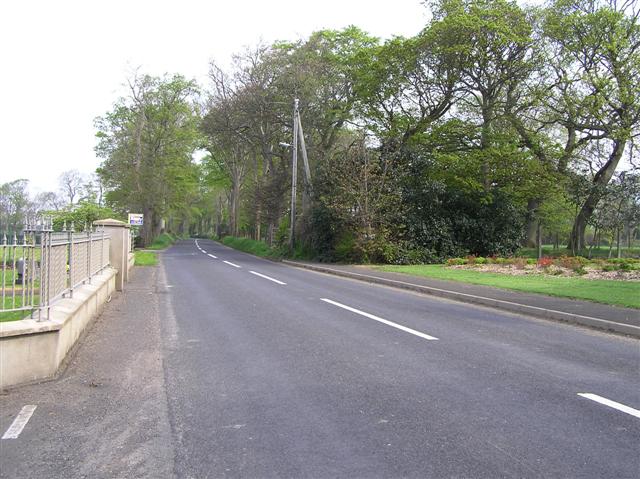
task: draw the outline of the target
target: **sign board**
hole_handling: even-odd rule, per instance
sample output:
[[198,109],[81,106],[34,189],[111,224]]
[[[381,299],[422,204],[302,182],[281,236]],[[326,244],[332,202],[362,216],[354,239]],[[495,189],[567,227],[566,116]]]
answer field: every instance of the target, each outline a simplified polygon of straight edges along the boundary
[[143,224],[143,214],[137,214],[129,213],[128,217],[129,223],[132,226],[142,226]]

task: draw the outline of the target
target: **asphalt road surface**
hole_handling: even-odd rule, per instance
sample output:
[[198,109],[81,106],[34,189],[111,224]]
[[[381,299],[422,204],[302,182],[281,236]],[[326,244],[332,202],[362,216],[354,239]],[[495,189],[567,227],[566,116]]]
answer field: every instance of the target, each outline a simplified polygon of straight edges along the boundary
[[67,371],[57,381],[14,389],[1,398],[0,435],[10,426],[23,405],[38,405],[18,439],[0,439],[0,477],[293,477],[435,477],[499,478],[504,477],[639,478],[640,472],[640,342],[632,339],[302,270],[252,257],[207,240],[183,241],[162,254],[163,267],[135,274],[130,290],[112,304],[87,335]]

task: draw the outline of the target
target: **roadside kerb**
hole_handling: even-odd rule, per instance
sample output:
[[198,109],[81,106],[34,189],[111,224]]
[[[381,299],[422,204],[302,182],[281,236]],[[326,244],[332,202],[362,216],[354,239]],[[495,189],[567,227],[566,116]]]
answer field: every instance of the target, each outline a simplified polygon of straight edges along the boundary
[[421,285],[387,278],[331,268],[314,264],[302,263],[283,259],[283,263],[296,267],[377,284],[419,292],[457,301],[491,307],[511,312],[532,316],[537,318],[555,320],[633,336],[640,337],[640,326],[621,323],[604,319],[570,313],[507,301]]

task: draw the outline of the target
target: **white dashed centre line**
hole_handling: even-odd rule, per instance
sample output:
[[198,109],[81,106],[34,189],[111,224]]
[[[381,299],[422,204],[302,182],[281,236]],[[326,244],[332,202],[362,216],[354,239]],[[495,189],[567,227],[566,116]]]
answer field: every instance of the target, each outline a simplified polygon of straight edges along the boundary
[[229,265],[237,268],[241,268],[241,266],[235,264],[225,260],[223,262]]
[[207,254],[208,256],[214,259],[218,259],[216,258],[218,257],[211,254]]
[[37,406],[35,405],[25,405],[22,409],[16,418],[8,429],[2,437],[2,439],[17,439],[33,414]]
[[207,254],[207,251],[203,249],[201,249],[202,253]]
[[250,273],[260,277],[276,283],[282,285],[286,285],[286,283],[270,277],[254,271],[250,271]]
[[376,316],[354,308],[345,305],[325,298],[321,298],[321,300],[330,304],[366,317],[403,331],[409,333],[427,340],[438,340],[438,338],[423,333],[401,325]]
[[578,397],[579,396],[586,398],[612,408],[631,415],[637,418],[640,418],[640,410],[635,409],[631,407],[625,405],[594,394],[588,393],[578,393]]

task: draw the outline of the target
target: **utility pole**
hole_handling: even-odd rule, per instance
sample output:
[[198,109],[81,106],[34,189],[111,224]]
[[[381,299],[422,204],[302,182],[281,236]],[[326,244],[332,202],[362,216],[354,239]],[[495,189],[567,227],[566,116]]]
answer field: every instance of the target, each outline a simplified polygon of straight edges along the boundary
[[292,176],[291,199],[291,209],[290,232],[290,250],[293,252],[295,245],[296,200],[297,186],[297,162],[298,140],[298,108],[299,100],[295,98],[294,103],[293,126],[293,143],[292,148],[293,152],[292,157]]

